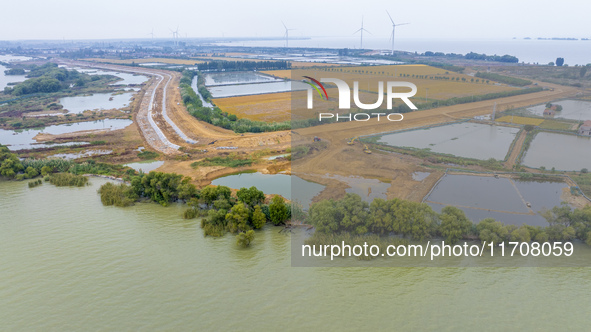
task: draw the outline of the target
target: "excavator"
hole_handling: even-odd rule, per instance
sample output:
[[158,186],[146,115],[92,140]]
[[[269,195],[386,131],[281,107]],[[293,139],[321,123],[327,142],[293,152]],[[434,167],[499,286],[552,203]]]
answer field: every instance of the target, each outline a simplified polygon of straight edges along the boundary
[[[372,152],[367,145],[368,144],[363,144],[363,151],[367,154],[371,154]],[[354,145],[354,144],[356,140],[359,141],[359,137],[358,136],[350,139],[347,143],[349,145]]]

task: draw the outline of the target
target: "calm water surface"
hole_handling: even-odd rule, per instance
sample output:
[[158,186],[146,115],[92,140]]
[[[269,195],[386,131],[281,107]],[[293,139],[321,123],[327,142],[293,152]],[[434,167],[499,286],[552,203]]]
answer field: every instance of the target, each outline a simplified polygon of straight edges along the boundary
[[590,269],[584,268],[296,268],[290,264],[290,238],[271,226],[258,232],[251,248],[245,250],[236,248],[232,235],[217,239],[203,237],[198,220],[187,221],[181,218],[183,207],[175,205],[165,208],[155,204],[140,204],[127,208],[103,207],[96,192],[103,179],[90,178],[91,186],[80,188],[59,188],[46,184],[30,190],[25,182],[0,182],[0,262],[0,320],[4,331],[86,330],[282,330],[478,330],[484,326],[492,330],[587,330],[591,320],[586,310],[591,290]]
[[378,141],[392,146],[407,147],[423,149],[427,148],[434,152],[440,153],[451,154],[457,156],[485,160],[490,158],[494,158],[498,160],[504,160],[509,148],[519,129],[510,127],[495,126],[468,122],[441,126],[425,129],[414,130],[384,135]]

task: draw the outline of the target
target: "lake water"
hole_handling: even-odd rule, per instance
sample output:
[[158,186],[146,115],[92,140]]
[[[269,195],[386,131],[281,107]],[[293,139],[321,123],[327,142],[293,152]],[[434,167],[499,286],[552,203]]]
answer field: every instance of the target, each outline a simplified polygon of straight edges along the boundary
[[[561,101],[553,102],[553,104],[559,105],[563,106],[563,110],[555,114],[554,118],[561,118],[575,120],[580,121],[591,120],[591,102],[587,101],[575,100],[563,100]],[[546,108],[545,104],[543,104],[532,107],[526,109],[533,114],[539,116],[543,116],[543,112]]]
[[[507,54],[518,57],[520,62],[546,64],[550,62],[555,62],[557,57],[563,57],[567,65],[585,65],[591,62],[591,41],[577,41],[506,39],[481,39],[425,38],[405,38],[397,33],[395,50],[423,53],[427,51],[465,54],[471,52],[502,55]],[[333,48],[338,49],[349,48],[354,49],[359,47],[359,35],[352,35],[344,37],[315,37],[308,39],[289,39],[289,47]],[[285,47],[285,38],[279,38],[274,40],[264,40],[242,41],[227,43],[218,43],[223,45],[240,46]],[[364,48],[391,50],[391,40],[386,36],[380,37],[368,35],[363,37]]]
[[[8,83],[13,83],[22,82],[26,79],[25,75],[5,75],[4,71],[9,69],[7,67],[0,65],[0,91],[4,91],[4,88],[8,86]],[[0,61],[2,61],[1,58]]]
[[277,194],[289,200],[294,200],[299,202],[305,209],[309,206],[313,198],[326,188],[322,185],[304,180],[296,176],[281,174],[244,173],[239,173],[218,178],[212,181],[212,185],[220,185],[227,186],[234,189],[247,188],[254,186],[266,194]]
[[296,81],[280,81],[280,82],[249,84],[226,85],[222,86],[215,86],[208,88],[214,98],[220,98],[237,96],[248,95],[261,94],[290,91],[303,90],[307,89],[308,85],[302,82]]
[[79,142],[52,144],[38,143],[33,138],[41,132],[49,134],[56,135],[80,131],[104,129],[115,130],[122,129],[132,124],[133,120],[123,119],[107,119],[103,120],[81,122],[49,126],[41,129],[8,130],[0,129],[0,143],[8,146],[10,150],[19,150],[26,149],[43,148],[51,146],[82,144]]
[[590,156],[591,148],[591,138],[572,135],[545,132],[541,132],[536,135],[531,144],[523,159],[523,164],[531,167],[538,168],[544,166],[547,170],[553,167],[557,170],[579,171],[583,168],[591,169],[591,160]]
[[[561,204],[562,189],[569,186],[563,182],[542,182],[514,180],[502,177],[498,178],[483,176],[461,175],[446,175],[437,185],[425,200],[435,211],[440,212],[443,207],[449,205],[456,206],[463,210],[469,219],[476,223],[485,218],[493,218],[506,224],[522,225],[520,224],[547,226],[547,221],[539,214],[545,209],[550,209]],[[526,205],[529,201],[531,208]]]
[[138,172],[141,171],[145,173],[148,173],[158,168],[164,164],[164,161],[143,161],[139,162],[131,163],[124,165],[130,167]]
[[208,86],[226,85],[235,84],[254,83],[258,83],[278,81],[282,81],[283,80],[269,76],[254,72],[225,72],[221,73],[213,73],[205,75],[205,85]]
[[417,331],[434,330],[480,330],[483,326],[492,330],[587,330],[589,325],[588,307],[591,284],[588,268],[298,268],[290,266],[291,243],[289,236],[279,232],[280,228],[268,226],[257,232],[251,247],[245,250],[236,248],[234,236],[219,238],[204,237],[198,220],[182,220],[183,207],[174,204],[166,208],[153,204],[137,204],[129,208],[103,207],[96,191],[105,179],[90,178],[91,186],[79,188],[58,188],[46,183],[30,190],[25,182],[0,182],[0,262],[0,321],[5,331],[62,330],[199,330],[203,331],[254,330],[260,331],[399,330]]
[[122,93],[118,94],[104,93],[98,93],[88,96],[83,96],[65,97],[60,99],[58,103],[62,104],[64,109],[74,114],[82,113],[87,110],[102,110],[119,109],[129,105],[134,93]]
[[433,152],[449,154],[462,157],[479,159],[484,160],[491,158],[499,160],[504,160],[509,148],[520,128],[506,127],[464,122],[430,128],[415,130],[383,135],[378,141],[392,146],[417,148],[422,149],[428,148]]

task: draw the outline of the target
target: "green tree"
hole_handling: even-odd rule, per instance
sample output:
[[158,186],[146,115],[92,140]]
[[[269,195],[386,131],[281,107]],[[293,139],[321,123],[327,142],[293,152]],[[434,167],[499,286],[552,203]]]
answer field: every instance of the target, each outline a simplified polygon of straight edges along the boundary
[[251,207],[263,203],[265,199],[265,196],[263,192],[259,190],[254,186],[248,188],[241,188],[237,193],[238,199],[247,205]]
[[260,205],[256,205],[252,214],[252,224],[254,229],[259,229],[263,227],[266,222],[266,217],[264,213],[263,213]]
[[440,215],[441,222],[440,231],[442,236],[446,238],[447,241],[451,243],[455,243],[465,235],[468,233],[471,228],[472,224],[470,220],[468,220],[463,211],[456,207],[451,206],[447,206],[442,209],[442,213]]
[[491,243],[498,244],[509,239],[509,232],[506,226],[500,222],[496,221],[491,218],[486,218],[479,222],[476,227],[477,229],[478,235],[481,241],[486,241],[487,243]]
[[254,239],[255,234],[253,230],[249,230],[245,232],[240,232],[236,237],[236,242],[238,246],[243,247],[248,247],[250,244]]
[[25,169],[18,158],[16,154],[11,153],[8,147],[4,146],[0,144],[0,175],[11,179],[16,177],[17,173]]
[[563,66],[564,62],[564,58],[560,57],[559,56],[556,60],[556,66]]
[[249,214],[250,216],[249,210],[244,203],[239,202],[231,208],[229,212],[226,214],[225,218],[229,231],[233,233],[240,232],[244,232],[250,230],[250,226],[248,224],[249,218]]
[[271,204],[269,205],[269,209],[271,222],[275,225],[279,225],[283,223],[287,220],[288,214],[288,208],[285,203],[283,198],[281,196],[275,195],[272,200]]
[[54,169],[53,167],[46,165],[41,168],[41,175],[44,176],[48,175],[52,173],[53,173]]

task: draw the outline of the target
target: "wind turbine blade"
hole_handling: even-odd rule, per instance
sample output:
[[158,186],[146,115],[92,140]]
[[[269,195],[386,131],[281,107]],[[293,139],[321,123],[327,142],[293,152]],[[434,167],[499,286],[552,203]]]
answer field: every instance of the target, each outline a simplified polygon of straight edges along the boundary
[[282,24],[287,31],[288,29],[284,23],[285,22],[281,21]]
[[355,34],[363,30],[361,27],[360,29],[356,30],[353,34]]
[[371,32],[365,29],[362,30],[368,33],[371,34],[373,34]]
[[387,10],[386,11],[393,25],[394,24],[395,24],[391,16]]
[[402,23],[400,24],[396,24],[396,26],[405,25],[411,24],[409,23]]

